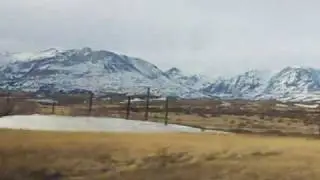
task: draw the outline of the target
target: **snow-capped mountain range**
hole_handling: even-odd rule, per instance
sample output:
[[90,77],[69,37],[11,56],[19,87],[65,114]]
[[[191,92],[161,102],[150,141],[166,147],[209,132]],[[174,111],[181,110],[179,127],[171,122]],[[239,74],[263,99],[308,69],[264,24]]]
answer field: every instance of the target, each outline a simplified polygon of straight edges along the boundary
[[230,78],[219,77],[215,79],[200,75],[188,75],[177,68],[172,68],[166,71],[163,71],[153,64],[141,59],[118,54],[108,51],[102,50],[96,51],[89,48],[62,50],[52,48],[46,50],[34,53],[4,53],[0,54],[0,88],[7,89],[30,91],[37,91],[40,89],[46,89],[52,91],[57,91],[88,90],[98,94],[102,94],[107,92],[128,93],[144,93],[147,87],[151,87],[151,93],[164,96],[177,96],[185,98],[208,98],[212,97],[231,98],[260,99],[271,98],[283,100],[315,100],[320,99],[320,70],[314,68],[292,67],[288,67],[276,72],[252,70]]
[[258,99],[276,99],[286,101],[309,101],[320,100],[320,69],[309,68],[299,67],[287,67],[277,72],[260,71],[256,70],[249,71],[231,78],[224,79],[220,78],[215,81],[210,85],[202,90],[207,93],[212,94],[220,97],[231,98]]
[[203,86],[196,86],[201,80],[200,78],[195,82],[191,80],[185,85],[177,79],[170,78],[168,74],[149,62],[140,59],[117,54],[109,51],[94,51],[88,47],[81,49],[63,50],[50,49],[36,53],[6,53],[1,55],[3,64],[0,68],[1,88],[5,88],[18,89],[26,91],[36,91],[40,89],[60,90],[69,91],[76,89],[83,89],[92,91],[99,94],[107,92],[132,93],[145,93],[147,87],[151,87],[152,94],[187,97],[188,98],[207,97],[209,96],[199,91]]

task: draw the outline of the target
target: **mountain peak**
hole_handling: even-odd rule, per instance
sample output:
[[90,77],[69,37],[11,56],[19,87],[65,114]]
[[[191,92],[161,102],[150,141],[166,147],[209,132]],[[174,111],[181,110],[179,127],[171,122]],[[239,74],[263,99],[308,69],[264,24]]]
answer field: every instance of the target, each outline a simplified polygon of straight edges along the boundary
[[165,73],[170,79],[179,84],[186,87],[189,87],[195,90],[199,90],[202,89],[210,84],[209,78],[207,78],[204,76],[196,74],[195,75],[191,75],[183,73],[181,70],[175,67],[173,67],[165,72]]
[[175,67],[174,67],[172,68],[171,68],[165,72],[166,74],[171,75],[182,75],[182,71],[179,69]]
[[50,49],[46,49],[41,51],[39,51],[43,53],[50,52],[58,53],[60,51],[56,48],[48,48]]
[[310,67],[295,65],[293,66],[288,66],[282,69],[281,71],[292,71],[307,70],[311,70],[315,68]]
[[80,50],[80,51],[84,53],[84,54],[88,54],[94,51],[89,47],[85,47]]
[[320,90],[320,71],[312,68],[294,67],[287,67],[277,73],[270,79],[269,84],[265,92],[267,92],[270,94],[287,94],[304,93],[308,93]]

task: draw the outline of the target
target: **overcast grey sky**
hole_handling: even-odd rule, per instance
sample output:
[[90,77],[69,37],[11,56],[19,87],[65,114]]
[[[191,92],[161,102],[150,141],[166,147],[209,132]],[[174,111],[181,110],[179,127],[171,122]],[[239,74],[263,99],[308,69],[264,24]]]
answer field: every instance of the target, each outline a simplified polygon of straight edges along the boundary
[[80,48],[86,46],[96,49],[104,49],[142,58],[151,62],[163,69],[176,66],[187,71],[211,75],[232,74],[255,68],[262,69],[272,69],[290,65],[296,65],[320,67],[320,1],[316,0],[0,0],[0,51],[33,51],[52,47],[71,48]]

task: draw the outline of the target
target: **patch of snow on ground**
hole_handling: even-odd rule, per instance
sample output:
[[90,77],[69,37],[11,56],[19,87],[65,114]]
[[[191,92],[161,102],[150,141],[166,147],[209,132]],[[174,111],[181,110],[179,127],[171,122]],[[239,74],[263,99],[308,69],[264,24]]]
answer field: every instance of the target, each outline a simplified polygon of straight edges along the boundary
[[56,103],[57,105],[58,101],[50,99],[28,99],[28,101],[31,101],[41,103],[46,103],[51,104]]
[[[131,99],[130,102],[144,102],[145,100],[138,98],[133,98],[135,99]],[[129,102],[127,101],[129,100],[125,100],[119,103],[123,104]]]
[[285,108],[289,106],[285,104],[284,104],[276,104],[276,107],[284,107]]
[[[130,100],[132,102],[145,102],[146,100],[145,99],[135,98]],[[151,102],[152,101],[164,101],[167,99],[164,97],[162,98],[157,98],[148,100]],[[127,101],[129,100],[125,100],[119,103],[123,104],[129,102]]]
[[161,97],[159,98],[151,99],[151,101],[166,101],[166,98],[165,97]]
[[226,107],[230,107],[231,105],[231,103],[227,102],[222,102],[221,106]]
[[296,106],[304,108],[317,108],[320,106],[317,104],[308,105],[306,104],[293,104]]
[[[30,115],[24,115],[16,116],[8,116],[0,118],[0,128],[2,128],[32,130],[60,131],[87,132],[201,132],[201,130],[197,128],[190,127],[178,125],[172,125],[170,124],[166,126],[164,124],[160,123],[141,121],[128,120],[115,118],[108,118],[86,117],[70,117],[62,116]],[[225,133],[227,132],[213,131],[205,131],[208,132],[221,133]]]

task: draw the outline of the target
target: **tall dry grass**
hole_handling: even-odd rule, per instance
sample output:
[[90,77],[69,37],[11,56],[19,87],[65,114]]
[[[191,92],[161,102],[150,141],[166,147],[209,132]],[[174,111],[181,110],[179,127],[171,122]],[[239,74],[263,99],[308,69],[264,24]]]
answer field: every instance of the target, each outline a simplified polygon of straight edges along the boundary
[[214,179],[228,180],[232,179],[241,180],[292,179],[320,179],[319,167],[320,163],[320,145],[317,139],[289,138],[236,135],[191,134],[181,133],[140,134],[126,133],[59,133],[1,130],[0,135],[0,179],[11,179],[15,180],[26,179],[93,179],[116,179],[136,180],[145,179],[168,180],[185,179],[190,180],[197,179],[201,180]]

